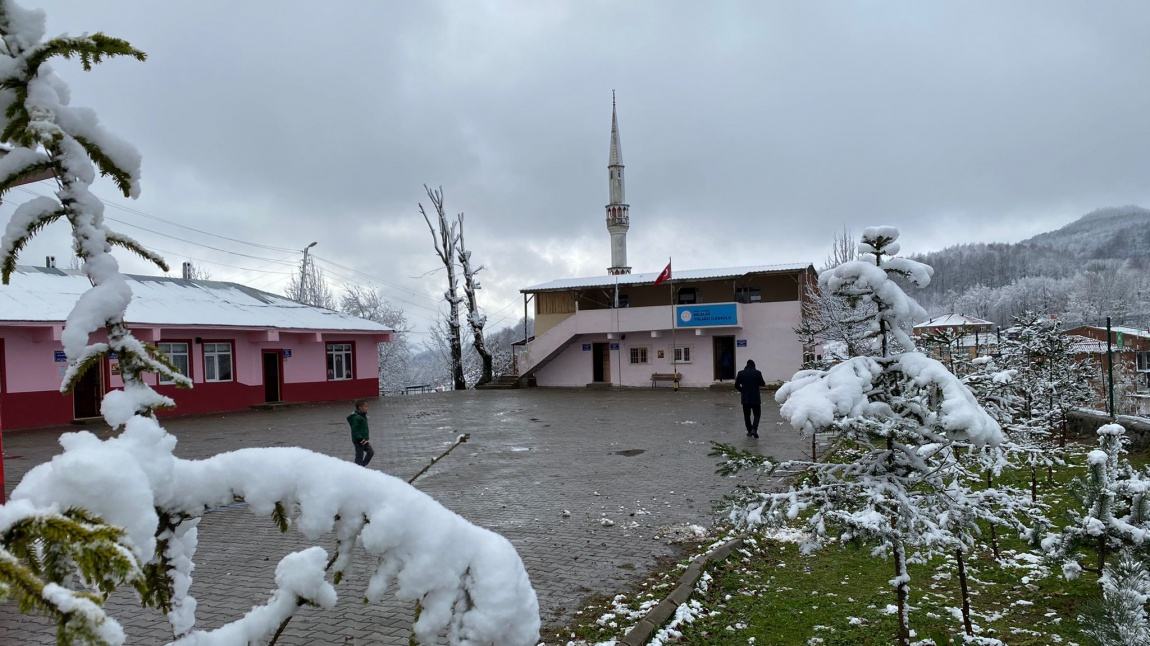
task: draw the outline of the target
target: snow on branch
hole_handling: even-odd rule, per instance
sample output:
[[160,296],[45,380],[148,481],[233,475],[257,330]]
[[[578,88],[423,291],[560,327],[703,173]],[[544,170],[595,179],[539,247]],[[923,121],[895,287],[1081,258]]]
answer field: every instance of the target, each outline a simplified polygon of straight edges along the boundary
[[[135,415],[119,436],[102,440],[87,432],[67,433],[60,439],[65,452],[30,470],[11,498],[33,504],[81,507],[124,529],[129,544],[141,562],[148,562],[157,547],[158,508],[173,516],[195,518],[212,508],[242,499],[256,515],[271,516],[279,509],[288,511],[287,523],[313,541],[334,531],[343,545],[358,544],[375,559],[367,599],[377,601],[391,588],[399,599],[418,600],[422,609],[414,632],[426,644],[441,636],[453,636],[452,644],[535,644],[539,627],[537,600],[520,558],[507,539],[471,524],[407,483],[386,474],[300,448],[253,448],[224,453],[202,460],[182,460],[171,453],[177,441],[152,418]],[[283,618],[282,604],[274,596],[267,614],[260,613],[249,621],[273,629]],[[186,604],[181,626],[192,625],[195,604]],[[341,552],[341,572],[351,555]],[[105,496],[105,491],[118,491],[118,496]]]

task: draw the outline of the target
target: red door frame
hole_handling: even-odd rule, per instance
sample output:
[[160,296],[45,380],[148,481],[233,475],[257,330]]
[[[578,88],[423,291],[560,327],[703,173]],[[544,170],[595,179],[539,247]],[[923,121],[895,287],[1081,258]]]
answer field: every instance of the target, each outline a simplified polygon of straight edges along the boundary
[[284,372],[284,353],[282,349],[275,349],[263,348],[261,352],[261,361],[260,365],[261,379],[261,383],[264,387],[264,398],[266,401],[266,383],[263,381],[266,376],[264,368],[263,359],[267,354],[275,355],[277,360],[278,392],[280,402],[286,401],[284,390],[285,379]]

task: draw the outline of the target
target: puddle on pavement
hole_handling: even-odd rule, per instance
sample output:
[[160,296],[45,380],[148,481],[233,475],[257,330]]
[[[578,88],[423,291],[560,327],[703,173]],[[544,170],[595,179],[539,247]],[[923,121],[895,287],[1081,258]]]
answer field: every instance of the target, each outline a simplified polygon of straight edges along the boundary
[[639,455],[647,451],[643,449],[628,449],[614,452],[614,454],[629,457],[634,457]]

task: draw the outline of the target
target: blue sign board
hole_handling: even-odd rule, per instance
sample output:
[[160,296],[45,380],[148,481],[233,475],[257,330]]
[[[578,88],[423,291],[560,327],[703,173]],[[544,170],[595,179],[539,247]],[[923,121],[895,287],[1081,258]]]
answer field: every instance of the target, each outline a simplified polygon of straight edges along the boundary
[[610,346],[610,350],[616,351],[620,349],[620,344],[616,343],[611,343]]
[[65,351],[61,350],[55,350],[54,353],[54,362],[66,362],[67,360]]
[[676,305],[676,326],[680,328],[692,328],[730,326],[738,326],[738,309],[736,303],[720,303],[716,304],[696,305]]
[[592,350],[592,344],[588,343],[584,343],[583,345],[582,343],[582,351],[587,352],[593,351]]
[[736,347],[747,347],[747,340],[745,339],[737,339],[736,342]]

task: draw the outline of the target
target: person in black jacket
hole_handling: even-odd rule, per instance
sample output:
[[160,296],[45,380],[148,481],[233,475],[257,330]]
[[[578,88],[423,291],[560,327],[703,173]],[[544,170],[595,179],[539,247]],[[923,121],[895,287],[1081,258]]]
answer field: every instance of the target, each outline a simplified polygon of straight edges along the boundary
[[748,360],[745,368],[737,374],[735,381],[735,388],[740,392],[743,414],[748,437],[758,438],[758,427],[761,414],[761,398],[760,389],[766,385],[761,372],[757,370],[753,360]]

